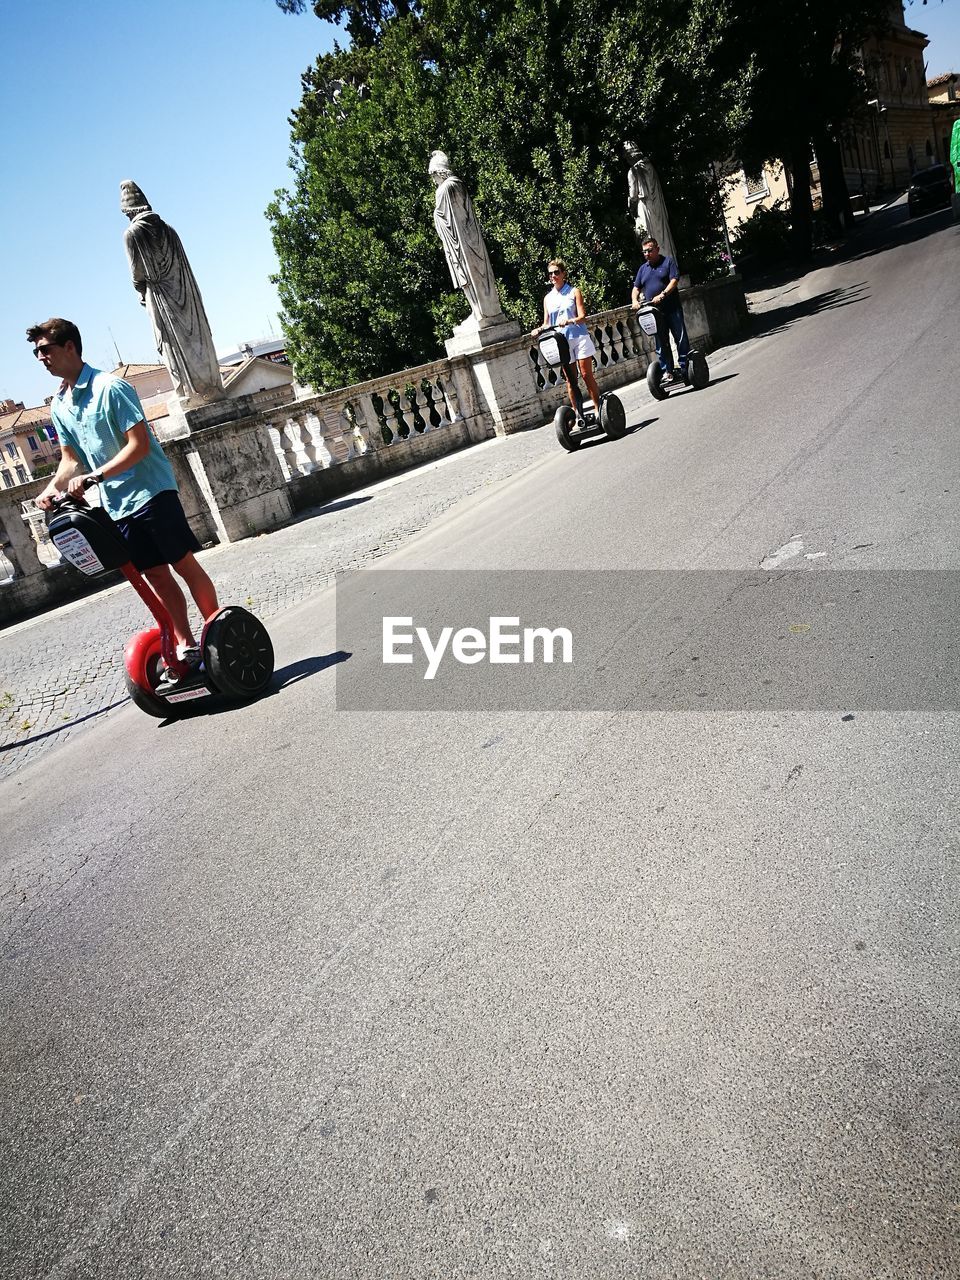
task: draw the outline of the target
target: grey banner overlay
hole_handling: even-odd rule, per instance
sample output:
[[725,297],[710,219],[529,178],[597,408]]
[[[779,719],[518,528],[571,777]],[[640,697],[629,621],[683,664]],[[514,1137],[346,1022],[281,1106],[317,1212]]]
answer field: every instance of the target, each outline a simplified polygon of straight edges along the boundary
[[[344,657],[336,671],[339,710],[613,711],[960,710],[960,571],[463,571],[368,571],[337,577],[337,638]],[[558,634],[548,646],[538,634],[528,641],[530,662],[494,663],[490,659],[497,618],[513,620],[500,624],[500,654],[523,657],[525,629],[566,629],[569,645]],[[385,631],[391,653],[413,658],[405,665],[384,662]],[[443,628],[451,628],[442,656],[437,650]],[[456,659],[455,651],[480,659],[469,665]],[[453,636],[464,628],[477,628],[479,635]],[[424,679],[430,668],[429,649],[434,651],[432,679]],[[386,618],[413,620],[385,625]],[[549,646],[554,662],[542,660]]]

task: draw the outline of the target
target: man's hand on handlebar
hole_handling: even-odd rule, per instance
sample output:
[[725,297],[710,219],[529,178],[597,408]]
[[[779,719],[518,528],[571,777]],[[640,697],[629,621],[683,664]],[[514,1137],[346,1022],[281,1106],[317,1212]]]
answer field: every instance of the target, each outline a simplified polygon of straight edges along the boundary
[[83,475],[72,477],[68,483],[67,492],[72,497],[81,497],[86,489],[98,484],[102,478],[99,473],[88,473]]
[[35,506],[42,510],[50,510],[55,500],[62,496],[61,491],[52,485],[48,485],[35,499]]
[[79,476],[74,476],[68,482],[65,488],[59,488],[53,480],[34,500],[36,507],[41,510],[49,510],[58,505],[67,497],[81,498],[85,490],[101,482],[102,477],[97,473],[89,473]]

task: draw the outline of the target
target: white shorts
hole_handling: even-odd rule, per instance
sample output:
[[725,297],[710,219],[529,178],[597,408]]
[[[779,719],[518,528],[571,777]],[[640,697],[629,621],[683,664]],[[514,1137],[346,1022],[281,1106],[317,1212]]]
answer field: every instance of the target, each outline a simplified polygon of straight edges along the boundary
[[571,334],[569,329],[564,332],[569,345],[571,359],[576,360],[596,356],[596,349],[589,331]]

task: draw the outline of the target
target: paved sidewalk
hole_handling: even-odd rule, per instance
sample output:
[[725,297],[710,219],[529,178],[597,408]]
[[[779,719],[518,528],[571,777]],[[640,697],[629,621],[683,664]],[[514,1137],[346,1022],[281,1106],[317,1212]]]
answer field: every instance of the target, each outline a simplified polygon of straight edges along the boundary
[[[338,571],[361,567],[391,552],[466,497],[555,455],[559,447],[550,426],[475,446],[331,502],[273,533],[207,550],[200,557],[217,584],[221,601],[245,604],[266,621],[326,587]],[[127,701],[122,668],[122,649],[129,635],[151,623],[144,607],[125,582],[84,600],[73,602],[0,632],[0,777],[6,776]],[[637,412],[646,388],[622,391],[629,412]]]

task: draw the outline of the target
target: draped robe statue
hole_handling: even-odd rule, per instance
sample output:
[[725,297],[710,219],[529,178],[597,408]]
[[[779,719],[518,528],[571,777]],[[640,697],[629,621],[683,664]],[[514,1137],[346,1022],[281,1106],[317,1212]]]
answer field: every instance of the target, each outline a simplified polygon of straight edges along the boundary
[[151,319],[159,355],[169,371],[182,408],[190,409],[222,399],[225,395],[209,324],[198,287],[178,234],[154,212],[143,193],[134,182],[127,180],[121,183],[121,210],[131,221],[123,237],[134,285]]
[[671,232],[664,193],[657,173],[650,159],[644,156],[634,144],[627,143],[624,150],[632,164],[628,174],[628,207],[635,220],[635,227],[638,237],[651,236],[656,239],[663,253],[677,260],[676,249]]
[[[460,178],[451,173],[449,160],[443,152],[434,151],[430,158],[429,173],[436,186],[434,224],[442,242],[450,274],[455,286],[462,289],[470,305],[472,316],[472,328],[482,328],[507,322],[501,308],[495,277],[469,194]],[[469,319],[464,325],[471,326]]]

